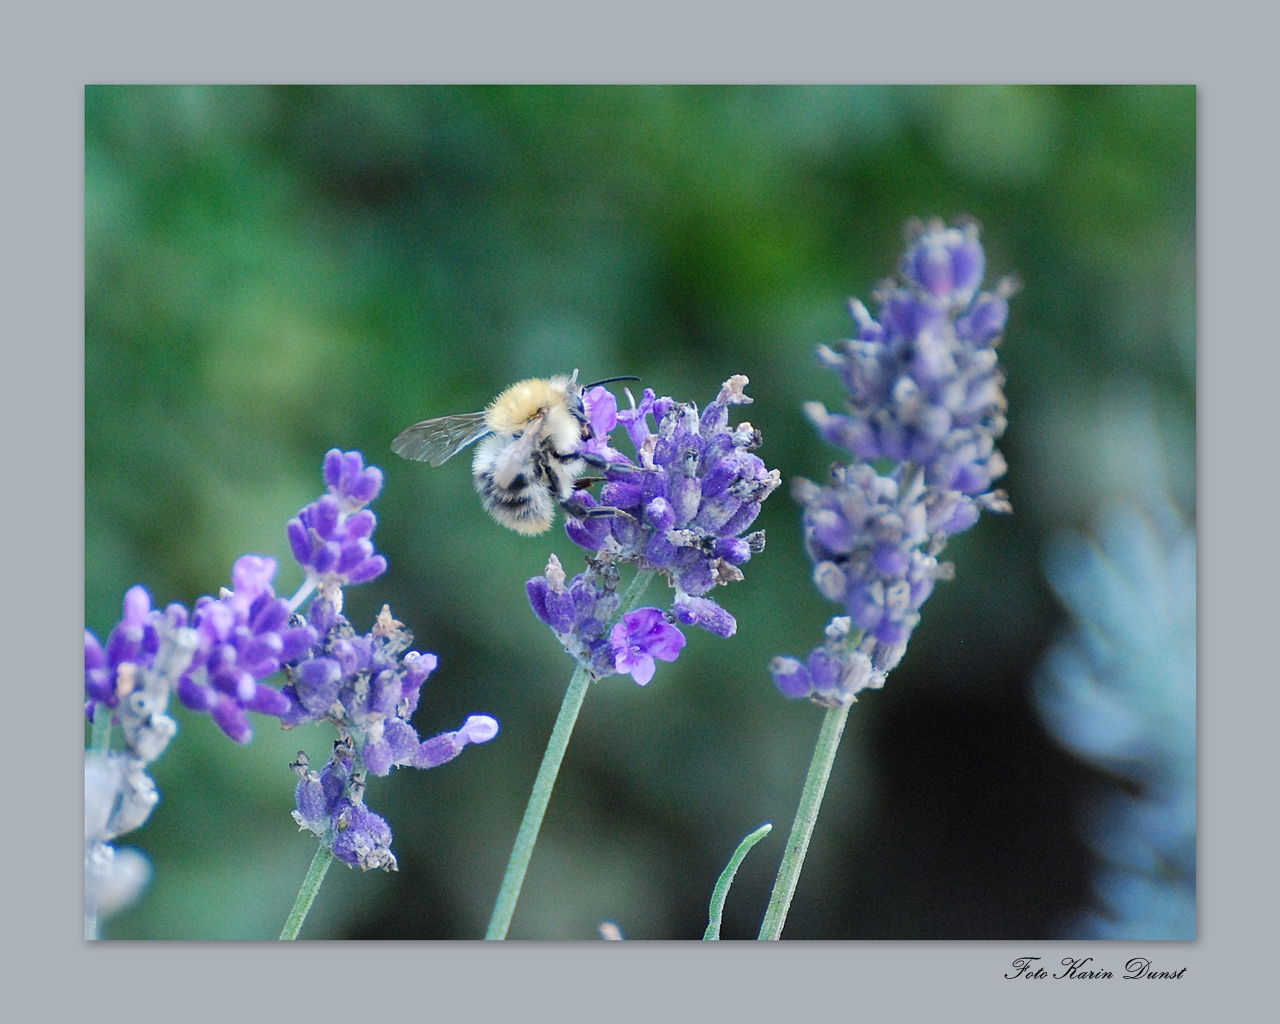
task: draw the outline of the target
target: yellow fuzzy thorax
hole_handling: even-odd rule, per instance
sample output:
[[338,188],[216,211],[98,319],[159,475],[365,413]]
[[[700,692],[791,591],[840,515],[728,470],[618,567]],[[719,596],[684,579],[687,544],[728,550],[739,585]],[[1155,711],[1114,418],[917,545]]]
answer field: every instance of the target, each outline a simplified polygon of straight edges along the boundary
[[515,434],[523,431],[530,420],[541,410],[562,410],[565,405],[571,378],[566,374],[548,378],[534,378],[521,381],[510,386],[495,398],[486,409],[486,423],[495,434]]

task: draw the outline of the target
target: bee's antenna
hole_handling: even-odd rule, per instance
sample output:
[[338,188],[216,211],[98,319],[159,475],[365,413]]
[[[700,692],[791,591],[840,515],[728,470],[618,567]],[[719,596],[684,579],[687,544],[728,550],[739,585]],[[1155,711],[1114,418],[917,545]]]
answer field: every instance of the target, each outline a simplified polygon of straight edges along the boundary
[[642,379],[638,376],[630,375],[623,375],[597,381],[584,387],[584,390],[589,390],[597,386],[620,381],[639,381]]

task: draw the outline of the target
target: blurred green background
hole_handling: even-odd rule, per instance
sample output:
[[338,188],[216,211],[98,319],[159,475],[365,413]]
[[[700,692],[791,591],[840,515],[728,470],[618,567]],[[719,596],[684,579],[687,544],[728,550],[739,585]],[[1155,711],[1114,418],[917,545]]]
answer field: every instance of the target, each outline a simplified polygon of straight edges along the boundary
[[[799,409],[809,398],[839,405],[840,383],[813,362],[813,347],[851,334],[845,303],[895,270],[908,217],[972,215],[982,222],[990,275],[1021,278],[1003,347],[1011,425],[1003,440],[1013,517],[988,517],[947,549],[958,574],[934,592],[902,666],[852,713],[785,935],[797,938],[1033,938],[1050,936],[1087,898],[1092,861],[1076,833],[1088,799],[1105,781],[1057,748],[1038,723],[1027,692],[1039,656],[1062,618],[1039,571],[1044,540],[1061,526],[1084,526],[1105,502],[1162,488],[1194,516],[1195,274],[1195,91],[1193,87],[438,87],[109,87],[86,89],[86,625],[105,638],[128,586],[142,581],[160,604],[217,592],[242,552],[275,555],[282,594],[299,584],[283,523],[321,492],[320,461],[328,448],[358,449],[386,472],[375,542],[391,563],[385,577],[347,591],[347,614],[364,630],[385,601],[440,661],[414,720],[424,736],[455,727],[472,711],[497,716],[502,735],[444,767],[372,780],[366,801],[392,824],[400,872],[363,875],[335,865],[303,931],[312,937],[480,937],[572,664],[528,607],[523,584],[556,552],[572,574],[583,562],[560,528],[533,540],[501,529],[480,510],[464,456],[438,469],[395,459],[387,445],[419,418],[478,409],[516,378],[580,370],[584,380],[635,373],[657,392],[704,405],[730,373],[746,373],[768,466],[820,479],[839,452],[820,443]],[[776,830],[748,856],[727,903],[724,938],[754,937],[795,807],[822,710],[778,695],[765,667],[775,653],[805,654],[835,610],[812,589],[795,506],[783,488],[763,508],[769,548],[745,566],[746,580],[715,594],[740,622],[729,641],[693,629],[685,653],[643,689],[618,676],[593,687],[572,741],[512,927],[512,937],[590,939],[606,918],[631,938],[699,938],[714,880],[740,837],[769,820]],[[287,914],[316,844],[291,823],[293,754],[328,755],[330,726],[282,732],[260,717],[252,746],[239,748],[179,705],[180,734],[153,769],[163,799],[148,824],[122,841],[151,855],[155,878],[136,906],[107,924],[108,937],[273,938]]]

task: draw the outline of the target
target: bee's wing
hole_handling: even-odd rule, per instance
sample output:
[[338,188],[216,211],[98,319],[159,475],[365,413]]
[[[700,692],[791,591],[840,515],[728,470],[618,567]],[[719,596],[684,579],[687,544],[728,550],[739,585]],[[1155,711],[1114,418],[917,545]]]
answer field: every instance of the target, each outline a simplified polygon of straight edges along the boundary
[[439,466],[464,448],[478,440],[490,432],[484,412],[452,415],[423,421],[406,428],[391,443],[391,451],[405,458],[416,461],[429,462],[433,466]]

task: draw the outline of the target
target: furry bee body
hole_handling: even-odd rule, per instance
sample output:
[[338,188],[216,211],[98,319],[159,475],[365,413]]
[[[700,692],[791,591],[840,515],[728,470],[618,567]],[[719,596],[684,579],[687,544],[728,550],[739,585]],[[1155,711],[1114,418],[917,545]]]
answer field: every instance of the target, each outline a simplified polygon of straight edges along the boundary
[[562,376],[521,381],[504,390],[485,411],[485,421],[491,432],[479,445],[472,463],[473,478],[484,508],[501,523],[524,535],[539,535],[551,527],[556,506],[572,496],[575,479],[583,473],[586,465],[576,452],[592,435],[574,377]]
[[[577,383],[577,370],[573,374],[517,381],[496,397],[483,412],[441,417],[407,427],[392,443],[392,450],[406,458],[439,465],[470,444],[480,440],[472,465],[473,478],[484,508],[501,524],[524,535],[539,535],[551,527],[557,505],[566,505],[588,462],[579,449],[594,436],[582,402],[583,388]],[[626,515],[618,510],[595,507],[579,515]]]

